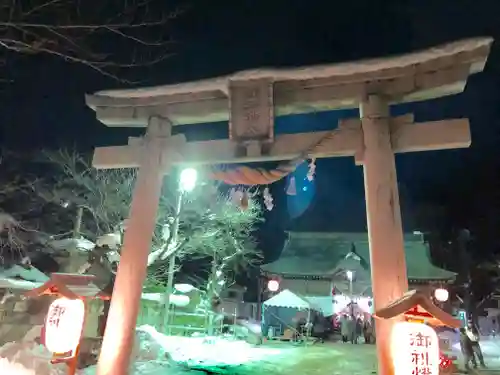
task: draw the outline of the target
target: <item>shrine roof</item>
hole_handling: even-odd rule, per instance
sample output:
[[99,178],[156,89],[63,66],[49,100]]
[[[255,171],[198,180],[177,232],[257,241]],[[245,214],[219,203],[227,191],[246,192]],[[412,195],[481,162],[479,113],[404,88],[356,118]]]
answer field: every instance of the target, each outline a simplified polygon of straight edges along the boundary
[[50,278],[41,271],[35,267],[30,265],[28,266],[13,265],[13,266],[7,268],[3,267],[0,267],[0,279],[6,279],[19,280],[35,282],[45,282]]
[[94,275],[73,274],[67,273],[52,273],[50,279],[35,288],[24,293],[25,297],[37,297],[43,295],[58,295],[73,299],[74,298],[91,298],[110,299],[110,296],[105,293],[97,286],[94,283],[96,276]]
[[[347,233],[289,232],[289,238],[279,259],[271,263],[262,266],[261,269],[266,273],[295,277],[306,276],[315,276],[332,277],[347,270],[352,270],[360,274],[369,282],[370,276],[370,261],[368,239],[367,233]],[[407,234],[404,237],[408,279],[413,280],[445,281],[454,279],[456,274],[435,266],[431,263],[428,245],[422,239],[421,235]]]
[[191,82],[135,89],[102,91],[86,96],[86,104],[96,111],[97,118],[108,126],[145,126],[151,112],[142,108],[151,107],[157,115],[163,115],[169,118],[174,125],[227,121],[229,117],[229,84],[233,82],[246,82],[258,80],[266,80],[273,84],[275,116],[299,113],[357,107],[360,94],[369,90],[376,89],[382,93],[397,98],[397,102],[425,100],[447,95],[456,94],[463,91],[468,75],[482,71],[486,62],[492,42],[492,38],[474,38],[451,43],[408,54],[350,62],[294,68],[266,68],[242,71],[220,77]]
[[406,313],[411,313],[410,310],[416,306],[420,306],[424,311],[432,316],[432,318],[429,322],[434,325],[445,325],[449,327],[456,328],[461,327],[461,321],[455,318],[434,304],[427,294],[417,290],[412,290],[405,293],[402,297],[383,308],[376,311],[375,316],[382,319],[390,319]]

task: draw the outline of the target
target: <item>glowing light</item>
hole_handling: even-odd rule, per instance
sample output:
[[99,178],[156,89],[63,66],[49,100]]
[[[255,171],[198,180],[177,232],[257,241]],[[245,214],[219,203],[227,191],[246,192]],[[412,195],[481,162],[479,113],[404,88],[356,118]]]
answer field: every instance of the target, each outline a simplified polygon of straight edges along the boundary
[[346,270],[346,275],[348,279],[348,280],[352,280],[353,278],[353,272],[349,270],[347,272]]
[[45,345],[50,352],[61,354],[75,351],[80,341],[85,315],[85,306],[83,301],[79,299],[75,299],[59,298],[50,304],[45,323]]
[[181,171],[179,182],[179,186],[182,191],[187,192],[192,191],[196,185],[197,179],[197,173],[196,169],[192,168],[187,168]]
[[433,328],[424,324],[405,322],[400,322],[395,324],[391,337],[391,354],[394,367],[394,375],[401,375],[416,374],[439,375],[440,360],[439,341],[436,333]]
[[267,286],[268,290],[272,292],[275,292],[279,290],[280,285],[278,281],[276,280],[269,280]]
[[438,302],[446,302],[449,298],[449,293],[447,289],[441,288],[437,288],[434,292],[434,296]]

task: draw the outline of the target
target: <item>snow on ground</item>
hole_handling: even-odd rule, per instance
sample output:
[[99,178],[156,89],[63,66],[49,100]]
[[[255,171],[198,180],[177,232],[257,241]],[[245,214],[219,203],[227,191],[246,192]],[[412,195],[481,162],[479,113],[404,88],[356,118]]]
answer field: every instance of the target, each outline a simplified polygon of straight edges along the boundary
[[[488,367],[492,370],[498,371],[500,374],[500,338],[498,337],[482,336],[480,342],[481,349],[483,353],[485,362]],[[458,335],[452,340],[453,352],[457,357],[461,357],[460,346]]]
[[374,345],[366,345],[362,344],[354,345],[350,344],[334,343],[317,344],[306,346],[301,345],[297,346],[287,343],[276,343],[274,342],[266,345],[278,346],[282,348],[283,352],[278,356],[269,358],[264,361],[251,363],[238,369],[230,374],[245,375],[249,375],[265,373],[271,375],[287,375],[291,374],[310,375],[370,375],[376,373],[376,353]]
[[[129,375],[200,375],[200,371],[190,371],[179,367],[171,366],[168,362],[164,361],[146,361],[148,362],[139,361],[132,366],[132,370]],[[97,375],[97,366],[92,366],[84,370],[79,371],[77,375]]]
[[[191,367],[200,365],[207,366],[219,366],[223,367],[240,365],[254,361],[259,361],[270,356],[276,355],[280,353],[280,349],[249,345],[246,341],[233,340],[231,336],[227,337],[191,337],[167,336],[160,333],[152,326],[145,325],[137,328],[137,332],[144,332],[161,347],[163,351],[169,353],[170,357],[173,361],[184,364]],[[231,353],[230,357],[227,353]]]
[[[233,375],[251,375],[263,373],[270,375],[300,374],[305,375],[367,375],[376,374],[377,368],[375,345],[331,343],[308,345],[287,343],[271,341],[259,346],[255,346],[232,338],[164,336],[151,326],[142,326],[137,328],[137,347],[134,353],[134,361],[130,375],[199,375],[201,370],[208,370],[218,373]],[[64,364],[50,365],[50,354],[42,346],[35,344],[28,334],[26,339],[21,342],[7,344],[0,348],[0,374],[17,375],[62,375],[66,373]],[[493,339],[484,337],[481,343],[490,374],[500,374],[500,338]],[[96,366],[78,371],[78,375],[96,375]],[[459,350],[456,345],[456,337],[451,334],[452,352],[459,357]]]
[[[368,375],[376,372],[376,359],[375,346],[371,345],[331,344],[321,344],[309,345],[278,342],[267,342],[259,346],[254,346],[242,341],[234,340],[230,338],[219,338],[166,336],[158,332],[152,326],[140,326],[137,331],[142,332],[143,341],[151,341],[150,347],[159,346],[163,352],[169,353],[171,360],[185,368],[209,370],[215,372],[236,375],[245,375],[265,373],[271,375],[299,374],[304,375]],[[170,371],[182,371],[177,367],[173,366]]]
[[54,365],[50,364],[51,354],[42,346],[33,342],[14,342],[3,345],[0,349],[0,374],[17,375],[66,375],[66,366],[63,364]]
[[[481,336],[480,343],[483,354],[485,358],[485,362],[491,367],[497,368],[500,372],[500,337],[485,336]],[[447,330],[439,333],[439,337],[448,339],[452,348],[449,353],[458,356],[456,357],[461,357],[459,337],[459,332]]]
[[[244,342],[228,338],[210,337],[193,337],[167,336],[160,333],[152,326],[145,325],[137,328],[137,336],[139,341],[133,368],[133,375],[177,375],[200,374],[196,369],[209,369],[222,372],[226,369],[233,369],[251,362],[260,361],[264,358],[278,354],[282,350],[275,348],[255,347]],[[80,375],[96,375],[96,367],[92,366],[80,372]]]

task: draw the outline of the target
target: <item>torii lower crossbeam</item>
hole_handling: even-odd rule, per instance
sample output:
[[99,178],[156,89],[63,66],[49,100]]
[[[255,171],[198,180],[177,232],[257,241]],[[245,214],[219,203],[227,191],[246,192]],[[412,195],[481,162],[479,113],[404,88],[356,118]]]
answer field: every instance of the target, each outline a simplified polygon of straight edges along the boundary
[[[339,126],[335,131],[325,131],[278,135],[266,154],[258,154],[236,157],[237,149],[237,144],[227,139],[193,142],[189,142],[183,147],[182,157],[170,162],[173,164],[194,165],[244,163],[268,161],[289,160],[295,158],[312,145],[320,143],[309,156],[319,158],[354,156],[363,151],[363,130],[359,119],[341,120]],[[393,152],[400,153],[461,148],[469,147],[471,142],[469,124],[468,119],[459,119],[414,123],[412,114],[389,119],[391,143]],[[139,155],[141,151],[141,138],[129,138],[129,145],[119,146],[99,147],[94,150],[93,167],[100,169],[139,167]]]

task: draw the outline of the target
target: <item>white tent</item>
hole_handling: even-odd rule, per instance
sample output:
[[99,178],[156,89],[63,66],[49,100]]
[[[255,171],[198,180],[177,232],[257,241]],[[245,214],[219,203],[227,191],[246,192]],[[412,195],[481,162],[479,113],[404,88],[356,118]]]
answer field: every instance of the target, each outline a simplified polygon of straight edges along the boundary
[[307,297],[303,297],[308,300],[311,305],[312,306],[320,312],[321,312],[323,316],[328,317],[333,315],[334,313],[334,309],[333,305],[332,298],[331,296],[305,296]]
[[[280,329],[284,326],[289,328],[292,324],[294,318],[287,314],[283,316],[277,312],[270,312],[268,319],[264,317],[269,308],[271,309],[276,308],[280,309],[282,308],[304,311],[306,315],[304,317],[306,322],[311,322],[311,315],[313,310],[321,312],[320,308],[316,306],[305,298],[294,293],[287,289],[285,289],[263,303],[262,316],[262,322],[264,325],[267,319],[267,325],[270,323],[269,318],[271,319],[279,322]],[[310,329],[307,329],[306,336],[310,336]],[[271,331],[270,335],[273,335],[275,331]]]
[[264,302],[264,306],[284,307],[300,309],[301,310],[312,309],[315,307],[311,303],[304,298],[300,297],[289,290],[286,289]]

